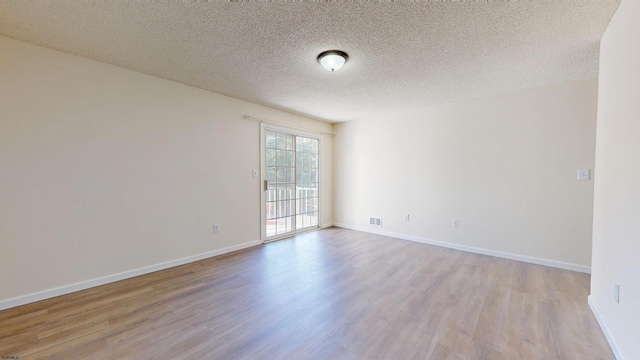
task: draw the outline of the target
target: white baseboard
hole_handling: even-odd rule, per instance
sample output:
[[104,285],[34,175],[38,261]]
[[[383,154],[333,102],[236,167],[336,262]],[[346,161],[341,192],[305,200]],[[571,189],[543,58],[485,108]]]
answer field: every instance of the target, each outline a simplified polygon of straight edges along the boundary
[[12,298],[0,301],[0,311],[11,308],[43,300],[102,285],[133,277],[150,273],[216,256],[262,244],[260,240],[249,242],[199,254],[144,267],[80,282],[25,295]]
[[479,248],[442,241],[434,240],[421,237],[401,234],[363,227],[340,223],[332,223],[337,227],[371,233],[406,240],[458,250],[485,255],[513,260],[535,264],[563,269],[590,274],[591,268],[587,266],[580,265],[545,259],[526,256],[503,252]]
[[592,295],[588,295],[588,303],[600,327],[603,332],[608,343],[617,360],[625,360],[619,349],[611,334],[608,329],[595,304],[592,299]]
[[334,224],[330,222],[330,223],[321,224],[320,227],[321,229],[328,228],[334,226]]

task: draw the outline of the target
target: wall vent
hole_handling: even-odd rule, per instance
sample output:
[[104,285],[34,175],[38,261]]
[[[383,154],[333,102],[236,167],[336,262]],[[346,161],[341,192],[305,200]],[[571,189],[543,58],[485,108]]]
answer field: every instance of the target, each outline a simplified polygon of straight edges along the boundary
[[382,226],[382,218],[376,217],[370,217],[369,220],[369,224],[373,226]]

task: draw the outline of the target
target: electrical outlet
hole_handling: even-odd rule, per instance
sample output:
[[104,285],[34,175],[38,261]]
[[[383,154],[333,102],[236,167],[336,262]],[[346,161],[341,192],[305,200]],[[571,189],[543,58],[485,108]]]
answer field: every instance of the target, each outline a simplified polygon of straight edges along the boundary
[[578,170],[577,179],[580,181],[590,180],[590,169],[580,169]]
[[455,228],[459,228],[459,219],[453,219],[452,224],[453,227]]
[[620,285],[616,283],[614,283],[614,299],[616,303],[619,303],[620,301]]
[[405,217],[405,221],[410,221],[410,216],[408,213]]
[[220,232],[220,224],[213,224],[213,232],[216,233]]

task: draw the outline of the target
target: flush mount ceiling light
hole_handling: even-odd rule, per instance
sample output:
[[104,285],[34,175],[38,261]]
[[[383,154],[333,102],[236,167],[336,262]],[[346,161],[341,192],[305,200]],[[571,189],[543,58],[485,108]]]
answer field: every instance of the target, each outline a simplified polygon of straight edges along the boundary
[[338,50],[330,50],[322,52],[318,55],[317,59],[320,64],[326,69],[332,72],[341,68],[345,64],[348,59],[348,54],[342,51]]

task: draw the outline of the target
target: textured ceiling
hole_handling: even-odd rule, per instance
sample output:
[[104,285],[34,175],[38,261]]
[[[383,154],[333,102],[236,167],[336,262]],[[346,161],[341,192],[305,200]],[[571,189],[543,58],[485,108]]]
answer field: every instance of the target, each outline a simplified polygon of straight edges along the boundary
[[[2,0],[0,4],[0,34],[21,40],[250,101],[333,122],[383,116],[392,117],[402,112],[418,112],[431,104],[498,93],[597,76],[599,41],[620,0],[513,0],[473,1],[453,0],[398,2],[370,1],[239,2],[159,1],[146,0],[114,1],[62,1]],[[351,60],[340,70],[331,74],[316,63],[316,55],[329,48],[347,51]]]

